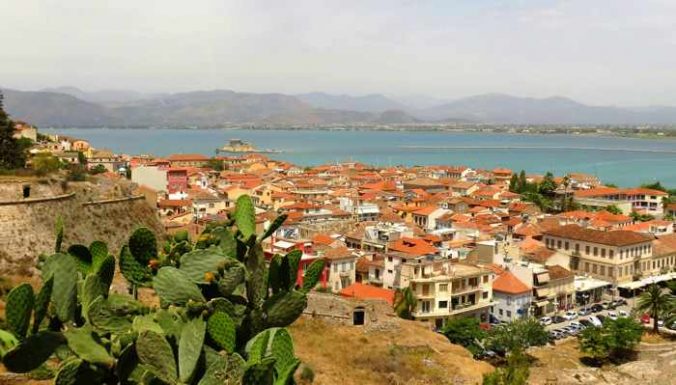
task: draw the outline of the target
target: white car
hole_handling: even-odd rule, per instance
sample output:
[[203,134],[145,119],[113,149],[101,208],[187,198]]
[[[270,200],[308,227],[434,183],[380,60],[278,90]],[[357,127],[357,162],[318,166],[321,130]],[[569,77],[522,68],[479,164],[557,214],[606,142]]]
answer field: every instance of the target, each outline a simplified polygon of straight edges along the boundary
[[618,314],[615,312],[608,312],[607,316],[608,316],[609,319],[613,320],[617,320],[618,318]]
[[629,315],[627,311],[623,310],[619,310],[618,313],[619,317],[621,317],[625,318],[629,317]]
[[547,325],[551,325],[552,323],[552,319],[549,317],[541,317],[539,321],[542,325],[546,326]]
[[581,323],[576,321],[571,321],[569,325],[571,327],[573,327],[579,330],[583,330],[585,327]]
[[588,318],[591,323],[596,327],[600,327],[602,326],[602,322],[595,316],[591,316]]
[[577,312],[573,311],[567,311],[563,316],[564,319],[568,320],[572,320],[576,319],[578,315]]

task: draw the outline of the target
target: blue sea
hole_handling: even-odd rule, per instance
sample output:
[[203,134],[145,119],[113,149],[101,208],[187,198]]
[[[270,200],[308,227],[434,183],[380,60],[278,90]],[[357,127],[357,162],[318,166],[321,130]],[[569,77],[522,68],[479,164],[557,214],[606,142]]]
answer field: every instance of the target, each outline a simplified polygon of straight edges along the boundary
[[283,151],[269,156],[305,166],[352,160],[379,166],[444,164],[451,165],[464,165],[477,168],[507,167],[516,170],[524,169],[529,173],[542,173],[549,171],[559,175],[569,172],[583,172],[596,175],[604,182],[627,187],[658,180],[667,186],[676,189],[676,139],[655,140],[649,139],[568,135],[541,135],[444,132],[355,131],[345,130],[322,131],[314,130],[178,129],[46,129],[45,133],[58,133],[88,140],[97,148],[107,148],[119,153],[166,155],[173,153],[200,153],[211,155],[230,139],[235,138],[250,141],[260,149],[273,149]]

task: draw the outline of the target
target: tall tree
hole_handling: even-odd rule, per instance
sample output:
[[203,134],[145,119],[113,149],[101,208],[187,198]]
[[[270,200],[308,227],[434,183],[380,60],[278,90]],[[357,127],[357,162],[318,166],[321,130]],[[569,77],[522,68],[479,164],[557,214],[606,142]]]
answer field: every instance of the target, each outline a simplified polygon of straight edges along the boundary
[[3,95],[0,91],[0,169],[15,169],[24,167],[25,163],[25,158],[24,147],[18,140],[13,137],[14,131],[14,124],[4,109]]
[[518,174],[512,174],[509,185],[509,191],[515,193],[519,193],[519,179],[517,175]]
[[656,334],[659,330],[658,325],[658,321],[661,315],[672,307],[674,300],[670,293],[661,291],[663,290],[657,285],[653,284],[639,296],[636,308],[640,311],[648,311],[653,319],[653,330]]
[[415,309],[417,302],[413,290],[409,287],[397,290],[395,294],[394,309],[398,316],[405,319],[413,319],[413,312]]
[[552,195],[557,186],[554,180],[554,176],[551,172],[547,172],[544,177],[542,181],[539,185],[539,190],[541,194],[548,195],[548,196]]
[[521,170],[519,176],[518,188],[520,193],[524,191],[527,187],[527,180],[525,170]]

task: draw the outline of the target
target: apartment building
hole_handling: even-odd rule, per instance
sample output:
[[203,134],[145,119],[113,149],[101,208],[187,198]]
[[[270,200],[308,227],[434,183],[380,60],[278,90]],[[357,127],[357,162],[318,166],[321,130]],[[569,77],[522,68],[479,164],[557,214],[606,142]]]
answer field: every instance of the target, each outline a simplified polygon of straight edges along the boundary
[[570,267],[576,272],[614,283],[631,281],[634,276],[651,275],[660,270],[652,267],[653,248],[652,244],[654,237],[646,234],[623,230],[613,231],[604,231],[586,228],[575,225],[567,225],[546,231],[543,238],[546,247],[568,257]]
[[402,267],[402,275],[406,276],[415,295],[417,303],[412,316],[417,320],[433,323],[436,328],[441,328],[447,320],[460,316],[467,317],[477,317],[483,322],[488,321],[490,307],[495,304],[492,299],[492,283],[493,271],[476,266],[456,263],[449,261],[418,260],[405,262]]
[[662,191],[644,188],[630,188],[624,189],[603,187],[584,190],[579,190],[574,193],[575,200],[581,205],[586,207],[597,208],[606,207],[614,205],[622,209],[624,214],[629,214],[625,208],[631,207],[631,211],[644,211],[653,215],[662,215],[664,211],[662,201],[668,194]]

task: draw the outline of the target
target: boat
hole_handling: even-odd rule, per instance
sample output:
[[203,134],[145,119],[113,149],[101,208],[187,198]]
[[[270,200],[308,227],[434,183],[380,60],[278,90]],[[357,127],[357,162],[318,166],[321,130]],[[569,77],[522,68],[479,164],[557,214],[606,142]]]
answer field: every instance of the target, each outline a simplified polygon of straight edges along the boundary
[[217,150],[218,152],[235,153],[281,153],[281,150],[267,149],[258,149],[252,144],[248,142],[238,139],[230,139],[227,144]]

